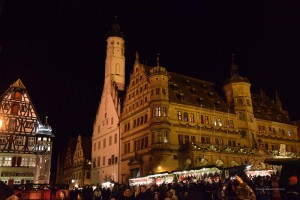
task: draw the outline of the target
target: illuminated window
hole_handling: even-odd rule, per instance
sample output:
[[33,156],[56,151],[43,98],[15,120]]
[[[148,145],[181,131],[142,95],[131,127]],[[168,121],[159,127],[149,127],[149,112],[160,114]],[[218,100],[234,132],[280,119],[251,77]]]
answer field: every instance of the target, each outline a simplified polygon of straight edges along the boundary
[[12,164],[12,158],[10,157],[4,157],[3,167],[4,166],[11,166]]
[[161,113],[161,107],[156,107],[155,110],[155,116],[158,117],[162,116]]
[[216,117],[213,117],[212,119],[212,123],[215,127],[217,124]]
[[217,120],[217,124],[218,126],[222,126],[222,122],[221,118],[218,118]]
[[23,137],[21,136],[17,136],[15,141],[15,145],[22,145],[23,143]]
[[28,158],[22,158],[21,161],[21,165],[19,166],[23,167],[21,166],[26,167],[28,166]]
[[182,114],[180,110],[179,112],[178,110],[177,115],[178,120],[180,120],[181,122],[182,118]]
[[163,136],[164,143],[168,143],[169,142],[168,133],[167,131],[162,132],[164,133]]
[[34,144],[34,138],[33,137],[29,137],[28,140],[28,144],[29,146],[33,146]]
[[194,115],[193,113],[188,114],[190,115],[189,118],[190,123],[191,122],[195,122]]

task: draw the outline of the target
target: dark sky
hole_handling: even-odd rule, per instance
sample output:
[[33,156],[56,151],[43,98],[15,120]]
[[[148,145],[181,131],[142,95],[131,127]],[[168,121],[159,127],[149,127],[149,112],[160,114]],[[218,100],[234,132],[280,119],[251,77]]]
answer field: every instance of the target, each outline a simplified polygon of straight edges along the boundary
[[229,67],[231,63],[231,54],[235,52],[240,75],[247,77],[252,84],[252,92],[263,90],[272,99],[277,90],[285,109],[289,111],[292,120],[300,119],[299,71],[300,55],[300,20],[299,3],[295,1],[275,1],[267,0],[237,1],[189,0],[185,1],[163,0],[140,1],[72,0],[2,0],[2,9],[0,15],[0,42],[1,46],[0,61],[1,77],[0,92],[2,93],[15,81],[20,78],[26,87],[37,111],[42,121],[47,115],[55,137],[54,149],[57,153],[65,143],[68,135],[92,135],[92,127],[102,90],[104,71],[106,44],[106,36],[114,20],[114,16],[118,14],[118,21],[125,36],[126,54],[126,69],[128,74],[131,70],[136,50],[140,53],[142,60],[150,65],[156,65],[156,55],[160,52],[160,64],[171,71],[188,75],[215,83],[216,89],[222,93],[222,84],[229,75]]

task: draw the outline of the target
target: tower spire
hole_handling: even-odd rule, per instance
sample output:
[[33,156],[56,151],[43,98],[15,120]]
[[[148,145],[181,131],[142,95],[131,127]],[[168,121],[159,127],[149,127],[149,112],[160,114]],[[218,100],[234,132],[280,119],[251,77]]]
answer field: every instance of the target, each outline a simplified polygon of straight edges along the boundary
[[231,76],[238,75],[239,75],[238,71],[238,67],[235,63],[235,53],[232,53],[232,58],[231,56],[232,63],[230,68]]
[[282,111],[283,110],[283,106],[278,94],[277,89],[275,92],[275,102],[277,107]]
[[159,59],[160,53],[157,53],[157,66],[159,66]]
[[118,24],[118,19],[117,15],[115,15],[115,19],[113,25],[111,26],[111,30],[110,30],[108,35],[110,36],[108,37],[112,37],[114,36],[123,38],[123,33],[119,30],[121,29],[119,23]]
[[136,56],[135,54],[136,60],[137,61],[139,61],[139,54],[136,50]]

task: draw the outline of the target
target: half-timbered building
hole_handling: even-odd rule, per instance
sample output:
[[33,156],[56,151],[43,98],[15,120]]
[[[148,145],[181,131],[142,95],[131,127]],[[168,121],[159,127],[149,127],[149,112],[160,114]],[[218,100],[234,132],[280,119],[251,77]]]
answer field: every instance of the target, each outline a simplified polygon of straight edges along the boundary
[[20,79],[17,79],[0,98],[0,180],[10,185],[28,183],[47,184],[50,180],[50,174],[52,150],[52,139],[54,136],[52,133],[52,129],[49,125],[46,117],[46,123],[42,123],[25,87]]

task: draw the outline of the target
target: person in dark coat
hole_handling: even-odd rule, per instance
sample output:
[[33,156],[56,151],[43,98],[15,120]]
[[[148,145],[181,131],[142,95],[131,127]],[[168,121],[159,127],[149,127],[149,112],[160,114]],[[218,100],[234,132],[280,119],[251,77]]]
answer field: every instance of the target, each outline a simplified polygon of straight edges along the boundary
[[135,197],[134,199],[133,193],[130,187],[126,187],[123,193],[122,194],[121,198],[119,199],[122,200],[135,200]]
[[142,185],[140,191],[141,192],[137,195],[136,200],[153,200],[154,196],[152,196],[149,192],[146,187],[146,185]]
[[0,183],[0,200],[7,200],[5,199],[17,200],[18,198],[14,193],[13,189],[11,188],[3,182],[1,180]]

